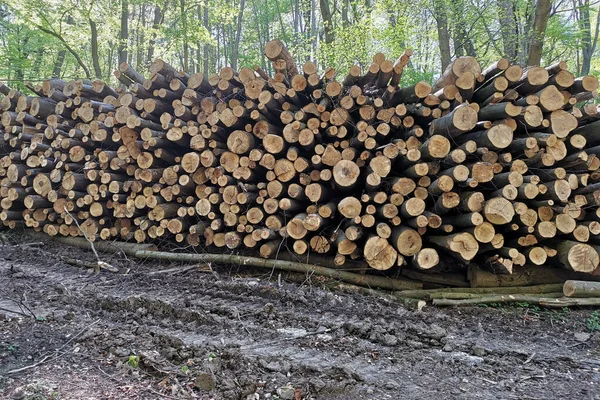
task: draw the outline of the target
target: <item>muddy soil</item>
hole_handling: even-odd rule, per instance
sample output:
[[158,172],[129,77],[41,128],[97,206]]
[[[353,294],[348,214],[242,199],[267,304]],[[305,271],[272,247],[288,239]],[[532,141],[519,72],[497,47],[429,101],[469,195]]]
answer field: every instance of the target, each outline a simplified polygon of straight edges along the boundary
[[121,269],[118,274],[103,270],[98,274],[64,263],[64,256],[93,261],[92,253],[54,244],[28,245],[36,240],[12,233],[9,244],[0,246],[0,399],[292,399],[600,399],[600,333],[594,330],[594,317],[600,325],[600,315],[592,310],[547,311],[532,307],[438,309],[430,306],[415,312],[382,298],[343,293],[331,289],[331,283],[308,275],[293,283],[275,273],[214,266],[158,273],[182,265],[133,262],[122,257],[104,256],[104,260]]

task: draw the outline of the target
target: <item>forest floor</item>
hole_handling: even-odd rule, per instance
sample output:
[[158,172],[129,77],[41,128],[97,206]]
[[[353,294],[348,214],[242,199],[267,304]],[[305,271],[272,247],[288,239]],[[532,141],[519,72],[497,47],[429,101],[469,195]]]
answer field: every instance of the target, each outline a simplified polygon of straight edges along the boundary
[[430,307],[413,312],[385,299],[335,291],[331,282],[307,276],[291,281],[274,274],[228,267],[217,267],[157,273],[180,265],[135,262],[114,256],[104,260],[122,269],[119,274],[102,270],[98,275],[60,261],[62,255],[93,261],[92,253],[50,243],[40,246],[26,245],[35,241],[21,234],[9,235],[10,244],[0,246],[0,398],[33,400],[60,399],[345,399],[600,399],[600,330],[600,313],[589,310],[546,311],[533,307],[481,307],[446,309]]

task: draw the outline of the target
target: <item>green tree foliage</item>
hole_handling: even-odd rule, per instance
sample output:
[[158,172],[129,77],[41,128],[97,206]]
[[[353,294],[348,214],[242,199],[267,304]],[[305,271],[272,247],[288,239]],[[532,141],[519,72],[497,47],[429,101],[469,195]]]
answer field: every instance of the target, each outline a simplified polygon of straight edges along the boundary
[[[8,0],[0,5],[0,54],[4,62],[0,64],[0,79],[10,81],[11,85],[22,88],[24,81],[34,81],[55,75],[66,78],[79,77],[113,79],[112,72],[118,64],[120,44],[130,64],[143,71],[155,57],[162,57],[172,64],[191,73],[199,71],[217,72],[225,65],[270,68],[261,51],[268,40],[278,38],[284,40],[299,65],[307,61],[316,61],[319,68],[334,67],[342,76],[352,64],[367,69],[375,52],[382,52],[394,60],[408,47],[416,52],[404,77],[404,83],[433,79],[441,73],[442,63],[440,48],[449,49],[451,58],[463,55],[475,55],[485,64],[504,56],[521,63],[527,62],[530,47],[534,42],[534,21],[539,0],[419,0],[408,2],[389,0],[51,0]],[[552,1],[543,40],[541,64],[549,64],[560,59],[566,60],[572,69],[584,73],[599,74],[600,60],[598,47],[599,3],[595,0]],[[446,19],[441,31],[438,21]],[[123,15],[127,23],[123,32]]]

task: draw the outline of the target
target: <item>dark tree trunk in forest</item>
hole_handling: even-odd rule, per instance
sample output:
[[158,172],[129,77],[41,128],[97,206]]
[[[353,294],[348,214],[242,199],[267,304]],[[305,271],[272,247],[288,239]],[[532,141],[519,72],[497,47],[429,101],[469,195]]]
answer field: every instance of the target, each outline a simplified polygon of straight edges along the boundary
[[[203,72],[207,76],[208,76],[209,70],[209,57],[210,47],[208,43],[207,42],[204,46]],[[210,32],[209,27],[209,19],[208,8],[206,4],[205,3],[203,10],[204,12],[203,17],[203,21],[205,29],[209,32]]]
[[128,9],[128,0],[121,0],[121,21],[119,39],[119,46],[118,48],[119,58],[118,60],[120,64],[128,61],[128,39],[129,35],[128,28],[128,18],[129,14]]
[[516,62],[518,57],[518,34],[515,11],[513,2],[510,0],[498,0],[498,18],[501,29],[502,40],[505,56],[512,62]]
[[102,73],[100,63],[98,47],[98,36],[97,25],[95,21],[91,18],[89,18],[89,22],[91,31],[91,45],[92,61],[94,70],[94,74],[96,78],[101,79],[102,77]]
[[234,70],[238,70],[239,48],[239,44],[241,39],[242,23],[243,17],[243,13],[245,6],[245,0],[241,0],[239,8],[239,12],[237,17],[237,21],[236,36],[233,45],[231,61],[231,66]]
[[349,25],[348,11],[349,7],[349,0],[342,0],[342,8],[341,13],[342,21],[342,25],[346,27],[347,26]]
[[310,17],[310,25],[311,47],[311,53],[313,57],[316,52],[317,42],[317,38],[316,15],[315,11],[316,7],[316,0],[311,0]]
[[[164,16],[160,6],[156,4],[154,11],[154,16],[152,28],[153,32],[152,33],[152,37],[149,43],[148,51],[146,59],[146,65],[149,66],[154,58],[155,42],[157,34],[156,32],[163,20]],[[164,9],[168,6],[168,1],[165,1]]]
[[[66,50],[62,49],[61,51],[60,49],[57,55],[57,58],[54,64],[52,76],[53,78],[57,78],[61,76],[62,70],[62,69],[66,55]],[[68,25],[72,25],[74,22],[73,18],[69,15],[66,22]]]
[[136,68],[139,70],[143,70],[144,58],[145,36],[146,24],[146,10],[147,4],[141,5],[140,19],[138,24],[137,35],[137,43],[138,41],[136,56]]
[[18,57],[15,64],[15,79],[20,82],[24,81],[24,77],[25,63],[28,57],[29,53],[25,51],[28,41],[29,43],[30,35],[24,35],[23,40],[20,44],[19,49]]
[[452,0],[452,10],[453,20],[455,27],[453,30],[453,39],[455,52],[455,56],[462,56],[466,55],[475,57],[477,56],[476,51],[470,36],[467,31],[467,26],[465,16],[464,14],[467,8],[465,5],[463,0]]
[[438,33],[438,38],[440,50],[442,69],[444,71],[451,61],[450,41],[448,28],[447,12],[444,0],[433,0],[434,17],[436,21]]
[[279,0],[275,0],[278,18],[280,24],[282,39],[286,42],[288,38],[287,37],[287,32],[283,21],[282,14],[280,9]]
[[40,47],[36,50],[34,63],[32,67],[32,76],[36,77],[40,75],[40,70],[42,63],[42,58],[44,53],[44,49]]
[[538,0],[536,4],[531,36],[530,35],[529,55],[527,65],[539,65],[541,61],[544,36],[550,13],[551,5],[551,0]]
[[58,78],[61,76],[62,68],[66,54],[66,50],[60,50],[57,55],[57,58],[54,64],[52,75],[53,78]]
[[590,14],[590,0],[579,0],[579,15],[578,22],[582,37],[582,63],[580,73],[580,75],[586,75],[590,73],[592,57],[597,45],[600,26],[600,10],[597,11],[595,31],[592,37]]
[[324,26],[324,32],[325,36],[324,39],[327,44],[334,42],[334,30],[331,12],[329,5],[328,0],[319,0],[321,13],[322,18]]
[[180,0],[180,23],[182,27],[183,31],[183,63],[182,61],[184,71],[189,72],[189,48],[187,30],[187,16],[185,10],[185,0]]

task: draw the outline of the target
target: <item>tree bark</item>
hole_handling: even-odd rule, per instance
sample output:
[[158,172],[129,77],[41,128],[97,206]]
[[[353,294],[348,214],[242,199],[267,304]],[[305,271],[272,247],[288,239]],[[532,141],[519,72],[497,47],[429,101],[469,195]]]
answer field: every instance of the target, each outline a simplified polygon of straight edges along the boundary
[[444,72],[451,61],[450,40],[450,36],[448,30],[448,19],[447,12],[444,0],[433,0],[434,17],[436,21],[438,34],[438,38],[440,50],[441,62],[441,68]]
[[497,4],[498,8],[498,18],[501,29],[502,42],[505,55],[510,61],[512,63],[516,62],[518,57],[518,36],[517,21],[515,13],[514,4],[512,0],[498,0]]
[[[154,17],[153,21],[151,38],[149,42],[148,50],[145,65],[148,66],[151,64],[154,57],[155,45],[156,41],[157,31],[164,18],[164,15],[159,5],[156,5],[154,9]],[[166,0],[164,6],[165,10],[168,4],[168,0]]]
[[118,60],[119,64],[127,62],[128,58],[128,39],[129,35],[128,28],[128,19],[129,15],[128,6],[128,0],[121,0],[121,13],[120,20],[121,20],[119,37],[118,56]]
[[590,0],[578,0],[579,6],[579,14],[578,23],[582,38],[582,61],[580,75],[586,75],[590,73],[591,65],[591,60],[597,45],[597,43],[600,27],[600,11],[597,10],[596,27],[592,38],[590,15]]
[[532,30],[530,38],[529,55],[527,65],[539,65],[541,61],[543,46],[543,41],[547,24],[550,14],[551,4],[551,0],[537,0]]
[[96,22],[91,18],[89,18],[89,22],[91,31],[91,45],[92,61],[94,70],[95,78],[102,79],[102,74],[99,57],[98,44],[98,34]]
[[321,14],[324,26],[325,43],[329,44],[333,42],[335,34],[334,35],[334,30],[332,16],[328,0],[319,0]]
[[240,3],[237,19],[236,37],[233,45],[231,61],[231,66],[233,70],[237,70],[238,68],[239,49],[239,45],[241,38],[242,26],[243,14],[245,6],[245,0],[241,0]]
[[[208,76],[209,70],[209,59],[210,47],[208,43],[207,42],[204,46],[203,73],[204,71],[205,76]],[[206,4],[203,9],[203,23],[205,28],[209,33],[209,19],[208,8]]]
[[453,19],[455,26],[453,30],[454,54],[458,57],[466,55],[476,57],[476,51],[470,36],[467,30],[467,26],[464,14],[467,8],[463,0],[451,0]]
[[53,78],[60,78],[62,70],[62,68],[66,54],[66,50],[59,50],[58,55],[57,53],[57,58],[54,64],[52,75]]

